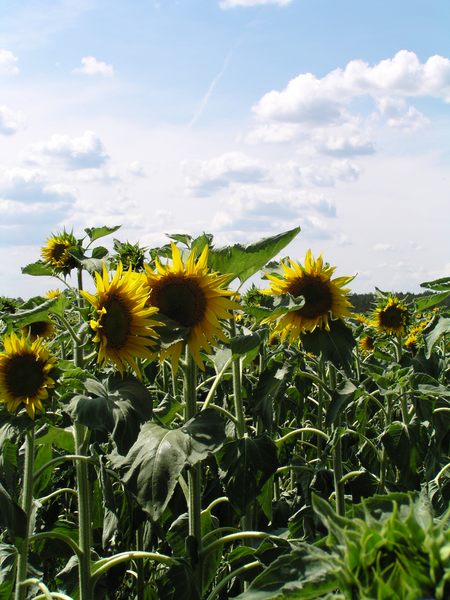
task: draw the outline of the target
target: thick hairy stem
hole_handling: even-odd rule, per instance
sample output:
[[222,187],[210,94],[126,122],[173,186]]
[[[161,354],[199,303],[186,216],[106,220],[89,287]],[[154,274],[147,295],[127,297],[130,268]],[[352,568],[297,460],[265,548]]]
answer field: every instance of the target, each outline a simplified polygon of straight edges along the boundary
[[18,553],[18,557],[16,577],[15,600],[25,600],[27,593],[26,587],[24,583],[27,577],[28,563],[28,555],[29,541],[31,533],[31,516],[33,500],[33,476],[34,454],[34,426],[26,432],[25,449],[23,489],[21,506],[26,516],[26,528],[25,535]]

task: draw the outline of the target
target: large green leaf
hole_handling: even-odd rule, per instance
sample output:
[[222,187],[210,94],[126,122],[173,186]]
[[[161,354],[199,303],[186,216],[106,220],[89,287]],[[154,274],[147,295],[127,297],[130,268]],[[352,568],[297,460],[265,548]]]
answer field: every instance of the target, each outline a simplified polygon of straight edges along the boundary
[[329,331],[319,328],[310,333],[305,333],[301,335],[301,342],[306,352],[311,352],[317,356],[322,354],[326,360],[330,361],[338,368],[343,368],[349,372],[352,359],[352,350],[356,343],[352,331],[341,319],[329,321]]
[[38,262],[31,263],[22,268],[21,271],[24,274],[28,274],[34,276],[52,276],[53,272],[52,268],[41,261],[36,261]]
[[18,504],[13,500],[8,492],[0,482],[0,526],[5,527],[9,532],[13,539],[17,536],[21,538],[25,537],[27,519],[25,514]]
[[417,298],[415,301],[417,311],[424,311],[440,303],[448,297],[450,296],[450,291],[444,291],[446,292],[441,292]]
[[353,383],[350,380],[346,379],[340,387],[335,390],[327,410],[325,421],[327,427],[334,423],[341,413],[348,405],[354,399],[357,389]]
[[431,289],[435,291],[450,291],[450,277],[445,277],[428,282],[424,282],[420,284],[421,287]]
[[236,509],[243,513],[248,505],[260,494],[265,483],[275,472],[279,465],[276,445],[266,433],[254,438],[246,437],[229,442],[225,445],[218,458],[220,478],[223,482],[230,501]]
[[407,486],[414,486],[418,484],[418,471],[422,466],[426,454],[428,449],[428,437],[424,426],[415,418],[407,425],[398,421],[392,422],[386,429],[381,436],[381,440],[386,450],[390,460],[399,470],[399,476],[401,483]]
[[193,573],[187,561],[181,561],[170,567],[157,581],[158,591],[160,599],[169,600],[200,600],[200,596],[193,575]]
[[450,333],[450,318],[443,317],[439,317],[432,320],[423,331],[423,336],[425,344],[426,350],[426,358],[430,358],[432,352],[434,347],[443,335]]
[[152,398],[150,393],[141,381],[132,375],[127,375],[123,378],[117,375],[113,375],[103,382],[90,379],[84,383],[88,394],[76,395],[68,407],[75,419],[91,429],[105,431],[110,433],[120,453],[126,453],[135,441],[138,435],[141,424],[149,420],[152,415]]
[[316,547],[303,543],[288,554],[284,554],[271,563],[261,574],[257,576],[246,591],[238,596],[235,600],[305,600],[319,598],[323,598],[326,593],[331,592],[337,587],[337,582],[334,565],[328,561],[329,555]]
[[17,559],[17,549],[12,545],[0,543],[0,600],[10,600],[12,597],[12,591],[15,581],[15,570]]
[[253,275],[282,250],[285,246],[291,242],[300,231],[300,226],[296,228],[274,236],[265,238],[253,243],[246,245],[237,243],[233,245],[210,250],[208,261],[210,268],[221,273],[228,273],[233,275],[233,279],[238,278],[242,283]]
[[87,234],[91,242],[115,232],[122,226],[118,226],[114,226],[110,227],[106,226],[98,227],[86,228],[84,230]]
[[176,429],[168,429],[152,422],[144,423],[138,437],[126,456],[110,455],[111,461],[122,473],[122,479],[129,490],[133,492],[142,508],[155,520],[159,518],[167,505],[174,491],[179,476],[186,465],[193,465],[207,457],[211,453],[219,449],[225,439],[224,420],[212,409],[206,409],[187,422],[183,427]]

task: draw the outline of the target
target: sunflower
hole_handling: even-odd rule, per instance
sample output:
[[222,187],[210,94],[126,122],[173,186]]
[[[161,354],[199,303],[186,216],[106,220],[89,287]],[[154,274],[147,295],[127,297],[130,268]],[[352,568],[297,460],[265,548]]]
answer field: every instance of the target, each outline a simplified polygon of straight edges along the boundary
[[57,287],[56,289],[50,290],[48,292],[47,291],[45,295],[48,299],[59,298],[57,297],[61,296],[61,292]]
[[[193,250],[184,264],[177,246],[171,241],[172,255],[172,264],[163,266],[156,258],[156,272],[146,265],[146,276],[149,293],[149,301],[151,305],[157,307],[162,314],[188,330],[187,339],[188,348],[196,364],[203,370],[204,366],[200,354],[202,350],[208,353],[212,353],[212,347],[216,345],[216,339],[226,341],[219,319],[231,319],[233,315],[232,311],[241,308],[239,304],[230,298],[235,292],[223,289],[231,276],[208,271],[207,263],[208,255],[208,246],[205,247],[197,261]],[[184,346],[183,341],[178,341],[161,351],[161,361],[169,356],[176,371],[179,359]]]
[[71,233],[64,231],[60,234],[51,236],[47,239],[46,243],[41,249],[41,256],[45,263],[53,269],[57,273],[62,273],[66,275],[74,268],[78,265],[72,253],[79,250],[79,243]]
[[373,324],[379,331],[391,334],[400,335],[404,334],[409,320],[409,312],[407,307],[395,296],[389,296],[385,302],[381,304],[375,309],[374,314]]
[[354,278],[349,276],[330,279],[336,268],[324,263],[321,255],[315,260],[312,255],[311,250],[307,250],[304,266],[289,259],[287,263],[281,260],[281,267],[283,271],[283,277],[268,274],[267,278],[271,281],[271,288],[262,292],[266,294],[278,296],[289,294],[295,298],[304,297],[304,304],[297,310],[292,310],[280,317],[272,316],[266,318],[264,322],[277,321],[275,331],[279,333],[283,341],[287,336],[292,341],[297,339],[302,332],[311,332],[318,328],[329,330],[329,319],[341,318],[349,315],[349,309],[352,305],[345,295],[350,291],[343,287]]
[[42,320],[36,321],[23,326],[21,330],[24,335],[29,337],[33,341],[39,337],[44,338],[50,338],[54,337],[55,333],[55,329],[54,325],[51,321],[47,320]]
[[4,352],[0,353],[0,400],[10,412],[14,412],[23,404],[30,418],[34,419],[35,413],[43,410],[42,402],[48,398],[50,389],[54,388],[55,382],[52,372],[56,366],[56,358],[48,352],[41,337],[33,341],[23,335],[19,337],[14,333],[4,337]]
[[141,376],[136,358],[153,358],[154,354],[150,349],[157,335],[153,327],[161,324],[151,318],[157,312],[157,308],[146,306],[147,298],[147,290],[144,285],[145,281],[130,269],[124,273],[122,263],[118,262],[115,274],[111,280],[104,264],[102,274],[95,273],[96,285],[96,294],[92,294],[85,291],[80,292],[83,296],[95,309],[95,317],[90,320],[90,327],[96,332],[93,341],[99,344],[98,357],[98,362],[104,364],[111,360],[122,375],[128,364],[138,376]]
[[365,353],[372,353],[375,348],[375,341],[373,337],[369,335],[366,335],[359,340],[359,348]]

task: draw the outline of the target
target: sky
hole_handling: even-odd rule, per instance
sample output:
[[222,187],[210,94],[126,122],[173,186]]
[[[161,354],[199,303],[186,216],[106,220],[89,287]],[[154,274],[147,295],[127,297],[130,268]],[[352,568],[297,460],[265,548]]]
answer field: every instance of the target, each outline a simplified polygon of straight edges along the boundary
[[56,287],[55,280],[21,274],[21,267],[40,258],[40,250],[49,236],[68,229],[81,238],[85,227],[123,225],[114,237],[151,248],[167,242],[166,233],[213,233],[216,246],[250,242],[300,226],[301,232],[282,254],[302,263],[308,248],[336,267],[336,275],[357,275],[350,286],[354,292],[389,291],[419,291],[421,282],[450,275],[449,209],[450,183],[450,0],[195,0],[0,0],[0,281],[0,295],[27,298]]

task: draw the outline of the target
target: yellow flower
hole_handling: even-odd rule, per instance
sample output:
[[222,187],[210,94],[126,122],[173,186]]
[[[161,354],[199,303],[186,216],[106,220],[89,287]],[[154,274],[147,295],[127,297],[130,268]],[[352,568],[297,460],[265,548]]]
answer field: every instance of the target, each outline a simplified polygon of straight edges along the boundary
[[375,346],[373,337],[367,335],[363,337],[362,337],[359,342],[359,346],[362,351],[366,353],[370,353],[374,351]]
[[35,413],[43,410],[42,402],[47,400],[50,389],[54,388],[56,382],[52,377],[52,372],[56,365],[56,358],[51,355],[44,345],[43,338],[37,338],[34,342],[24,336],[19,337],[14,333],[4,338],[4,352],[0,353],[0,402],[6,405],[7,410],[14,412],[23,404],[30,418],[34,419]]
[[321,255],[315,260],[312,255],[311,250],[307,250],[304,266],[289,259],[287,263],[282,261],[283,277],[272,275],[266,275],[271,282],[271,288],[262,293],[278,296],[289,294],[295,298],[304,297],[304,305],[297,310],[290,311],[280,317],[274,316],[268,317],[265,322],[277,321],[275,331],[280,333],[282,340],[288,337],[291,342],[299,338],[300,334],[304,332],[311,332],[318,328],[329,330],[329,318],[338,319],[349,315],[349,309],[352,305],[345,295],[350,291],[343,287],[354,278],[348,276],[330,279],[336,268],[324,263]]
[[417,335],[413,333],[412,333],[406,338],[405,343],[405,347],[409,350],[414,354],[416,352],[417,348],[418,341],[417,339]]
[[408,322],[409,315],[407,307],[395,296],[389,296],[386,302],[375,309],[373,324],[379,331],[390,334],[401,335],[405,332]]
[[[183,327],[188,328],[187,342],[190,353],[199,368],[205,369],[199,352],[211,353],[217,339],[227,342],[219,319],[231,319],[233,315],[232,310],[240,308],[239,304],[229,298],[234,292],[222,288],[229,280],[229,275],[220,275],[214,272],[209,272],[207,267],[208,247],[206,246],[197,261],[193,250],[184,264],[177,246],[171,241],[172,253],[172,264],[163,265],[156,259],[156,272],[146,265],[146,276],[149,292],[149,303],[159,309],[160,313]],[[176,371],[184,344],[181,340],[161,351],[161,361],[169,356]]]
[[104,264],[102,274],[95,273],[96,285],[96,293],[92,294],[85,291],[80,292],[83,296],[95,309],[95,315],[90,322],[90,326],[96,332],[93,341],[99,344],[98,355],[98,363],[105,364],[111,360],[122,375],[128,364],[138,376],[141,376],[136,358],[153,358],[154,354],[150,349],[158,335],[152,327],[160,325],[158,321],[151,319],[157,312],[157,308],[146,306],[147,296],[147,290],[144,285],[145,281],[137,276],[131,269],[124,273],[122,264],[118,263],[115,274],[111,280]]
[[57,235],[53,235],[48,238],[45,245],[41,249],[41,256],[45,263],[52,268],[55,272],[67,275],[73,268],[77,266],[77,263],[72,254],[75,251],[79,249],[79,245],[75,237],[70,233],[64,232]]
[[61,291],[57,288],[58,289],[50,290],[44,295],[48,298],[51,299],[59,297],[61,295]]
[[54,337],[55,333],[55,329],[54,325],[51,321],[47,320],[39,320],[41,321],[36,321],[23,326],[21,330],[24,335],[29,337],[33,341],[39,337],[44,338],[50,338]]

